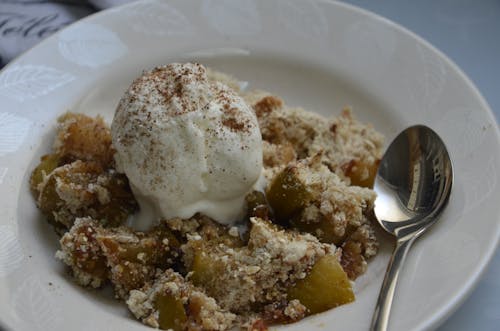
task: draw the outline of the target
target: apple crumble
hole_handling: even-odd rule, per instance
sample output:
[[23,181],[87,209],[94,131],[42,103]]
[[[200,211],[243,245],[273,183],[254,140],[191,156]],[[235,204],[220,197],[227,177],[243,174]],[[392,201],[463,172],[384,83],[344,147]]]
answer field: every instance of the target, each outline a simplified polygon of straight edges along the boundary
[[[351,283],[367,269],[367,261],[377,253],[378,243],[373,229],[372,214],[375,194],[371,188],[381,155],[383,137],[370,126],[357,121],[349,109],[344,109],[337,117],[327,118],[300,108],[291,107],[278,97],[262,91],[240,91],[236,80],[224,74],[206,69],[199,64],[162,66],[145,73],[128,92],[127,100],[135,105],[121,110],[135,109],[136,123],[149,119],[151,105],[141,88],[156,91],[154,102],[166,102],[177,110],[168,114],[167,120],[192,128],[181,134],[200,136],[199,127],[227,143],[238,138],[238,153],[230,155],[220,163],[220,159],[207,161],[207,172],[201,175],[204,184],[210,183],[211,165],[231,164],[231,157],[250,157],[242,135],[247,135],[261,156],[250,165],[251,169],[237,168],[245,174],[252,173],[252,178],[241,179],[250,187],[241,199],[230,200],[230,206],[243,206],[241,212],[226,213],[222,222],[218,220],[213,208],[203,209],[204,201],[191,203],[188,209],[196,211],[186,218],[168,209],[167,216],[149,222],[153,225],[142,232],[130,223],[143,207],[144,191],[125,170],[123,146],[135,144],[129,130],[127,140],[119,140],[122,128],[111,128],[99,116],[92,118],[83,114],[67,113],[59,117],[52,152],[42,158],[30,177],[30,187],[37,205],[60,237],[60,247],[55,256],[67,265],[77,283],[85,287],[99,288],[111,284],[117,299],[125,302],[132,315],[146,325],[166,330],[266,330],[269,325],[293,322],[356,300]],[[167,173],[179,165],[168,160],[149,160],[136,176],[149,176],[156,184],[163,183],[158,173],[144,172],[153,164],[172,165],[161,169]],[[165,158],[157,145],[166,143],[160,139],[150,141],[143,153]],[[201,106],[206,113],[193,120],[197,126],[193,129],[183,116],[194,116]],[[223,187],[202,186],[202,190],[227,194]],[[182,158],[175,146],[167,147],[170,157]],[[207,134],[204,139],[216,144],[220,142]],[[178,112],[183,107],[192,107],[189,114]],[[231,172],[231,181],[238,181],[237,173]],[[218,153],[221,149],[217,146],[210,153]],[[222,123],[220,128],[213,125],[213,121]],[[168,88],[160,89],[167,80]],[[146,80],[148,85],[137,85]]]

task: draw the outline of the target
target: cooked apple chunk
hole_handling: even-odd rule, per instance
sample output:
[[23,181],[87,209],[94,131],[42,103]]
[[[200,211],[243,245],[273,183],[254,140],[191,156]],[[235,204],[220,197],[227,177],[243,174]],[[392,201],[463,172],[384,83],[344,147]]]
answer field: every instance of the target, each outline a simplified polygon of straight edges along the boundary
[[297,281],[293,286],[288,289],[288,298],[292,300],[296,299],[307,308],[310,314],[316,314],[341,305],[354,301],[354,295],[349,278],[342,268],[336,256],[332,255],[327,255],[318,260],[306,277]]
[[124,299],[128,296],[130,290],[140,288],[147,282],[153,279],[157,268],[165,269],[172,266],[178,260],[180,244],[172,233],[165,225],[161,224],[147,232],[138,232],[126,227],[104,228],[101,223],[90,218],[78,218],[72,228],[60,239],[61,249],[56,255],[71,268],[78,283],[85,286],[90,285],[94,287],[99,287],[109,279],[114,287],[117,296]]
[[111,146],[111,135],[109,127],[100,116],[93,118],[83,114],[68,112],[58,118],[58,122],[57,135],[53,147],[55,155],[56,154],[67,163],[77,160],[98,162],[102,167],[106,168],[112,165],[114,152]]
[[366,161],[357,160],[352,160],[341,167],[341,168],[346,176],[350,178],[351,185],[372,188],[374,184],[375,178],[378,169],[379,159],[371,163],[367,163]]
[[314,190],[318,190],[311,186],[320,184],[310,180],[311,178],[302,174],[298,163],[292,163],[286,167],[273,178],[266,191],[267,198],[269,203],[272,208],[277,221],[282,223],[291,219],[291,217],[299,212],[306,206],[307,206],[314,197]]
[[104,224],[110,226],[120,225],[126,218],[138,208],[137,204],[130,190],[126,177],[113,170],[104,170],[99,163],[91,162],[76,161],[54,169],[38,186],[40,191],[37,203],[42,212],[53,222],[62,228],[69,229],[73,224],[75,217],[91,217],[100,221]]
[[229,330],[232,326],[236,319],[235,315],[219,307],[213,298],[208,297],[205,293],[188,282],[179,274],[170,269],[168,269],[160,274],[153,282],[146,284],[143,288],[131,291],[127,303],[130,310],[135,316],[146,324],[156,328],[179,331],[186,330]]
[[349,235],[349,228],[356,229],[366,222],[366,215],[373,207],[375,193],[369,189],[348,185],[321,163],[321,159],[319,156],[292,163],[274,177],[267,191],[267,197],[270,205],[279,221],[288,220],[290,225],[302,231],[309,232],[315,235],[323,242],[339,244]]
[[38,199],[40,191],[40,185],[49,174],[60,165],[61,160],[59,155],[55,154],[49,154],[41,157],[40,163],[37,166],[33,171],[30,178],[30,189],[35,199]]

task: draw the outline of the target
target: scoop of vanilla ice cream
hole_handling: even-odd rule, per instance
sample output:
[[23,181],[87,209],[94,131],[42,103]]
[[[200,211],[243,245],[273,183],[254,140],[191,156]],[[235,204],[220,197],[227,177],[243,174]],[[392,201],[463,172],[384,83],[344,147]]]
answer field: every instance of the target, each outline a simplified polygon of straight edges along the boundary
[[[142,208],[146,200],[155,210],[158,217],[169,219],[174,217],[187,218],[198,212],[202,213],[223,224],[233,224],[243,213],[244,197],[258,181],[262,171],[262,142],[257,120],[253,112],[243,99],[224,84],[209,81],[203,65],[188,63],[184,64],[174,63],[147,71],[133,82],[119,103],[111,127],[113,145],[116,150],[115,159],[118,170],[126,174]],[[135,226],[144,229],[152,225],[155,220],[150,220],[148,224]]]

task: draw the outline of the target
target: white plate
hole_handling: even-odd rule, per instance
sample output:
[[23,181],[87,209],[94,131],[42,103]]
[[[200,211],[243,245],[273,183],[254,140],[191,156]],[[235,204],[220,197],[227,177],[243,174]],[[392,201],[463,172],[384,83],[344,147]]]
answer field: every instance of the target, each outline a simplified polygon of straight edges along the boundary
[[[455,180],[451,200],[441,220],[412,249],[401,277],[391,324],[391,330],[421,330],[434,328],[461,303],[477,281],[496,248],[500,233],[498,168],[500,155],[499,132],[488,106],[473,85],[455,65],[424,41],[398,26],[380,17],[347,5],[325,1],[206,0],[202,1],[173,0],[169,1],[146,1],[103,12],[80,21],[48,39],[11,63],[0,74],[0,257],[0,321],[14,330],[149,330],[130,316],[123,304],[115,301],[110,294],[82,289],[71,281],[62,265],[52,257],[57,247],[56,236],[37,211],[28,189],[28,176],[41,155],[49,151],[56,117],[67,110],[103,115],[109,121],[124,89],[143,69],[173,61],[195,60],[232,74],[254,87],[266,89],[284,97],[287,102],[328,114],[337,113],[344,105],[351,105],[360,119],[371,122],[391,140],[399,131],[410,124],[423,123],[435,129],[447,144],[454,162]],[[357,299],[354,303],[282,328],[288,330],[367,330],[390,250],[389,241],[356,285]]]

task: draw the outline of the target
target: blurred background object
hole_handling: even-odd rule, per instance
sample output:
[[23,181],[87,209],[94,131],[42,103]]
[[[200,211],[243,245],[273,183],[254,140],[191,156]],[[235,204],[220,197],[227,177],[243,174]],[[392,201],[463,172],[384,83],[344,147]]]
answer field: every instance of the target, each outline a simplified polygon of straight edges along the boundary
[[98,11],[104,9],[114,6],[131,2],[131,0],[55,0],[51,1],[47,0],[0,0],[0,68],[22,52],[30,48],[38,42],[69,24],[81,18]]

